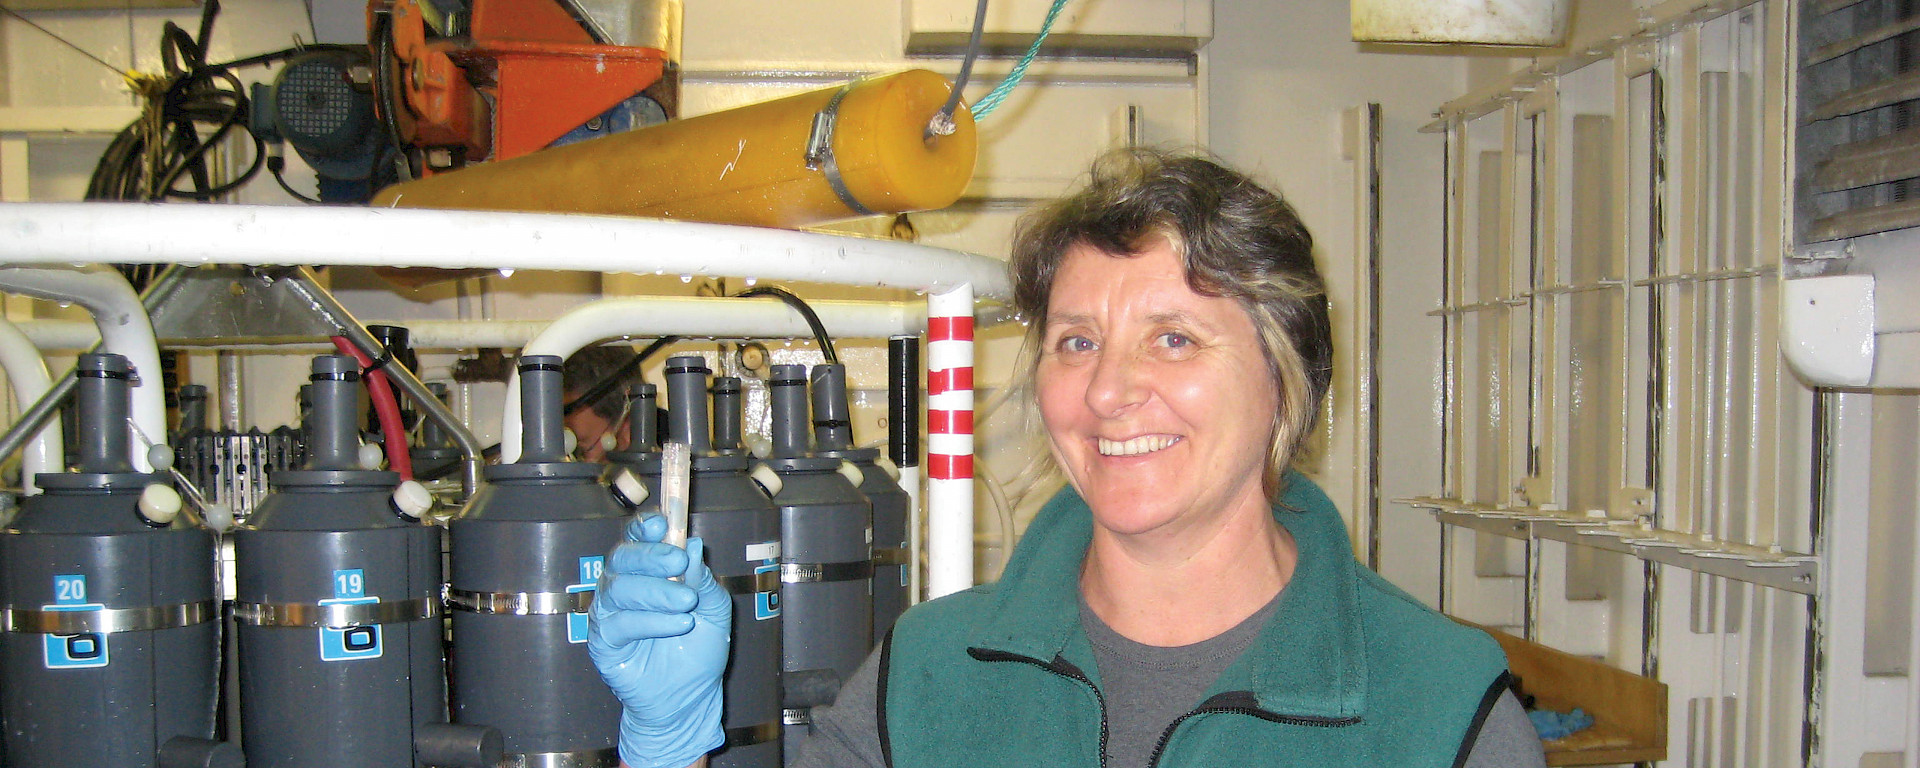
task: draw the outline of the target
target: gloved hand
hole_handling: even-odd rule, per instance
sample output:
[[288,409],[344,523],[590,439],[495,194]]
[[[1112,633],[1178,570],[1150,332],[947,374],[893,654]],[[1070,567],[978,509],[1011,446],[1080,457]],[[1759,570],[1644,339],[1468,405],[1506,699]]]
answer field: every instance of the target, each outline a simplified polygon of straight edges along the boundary
[[[702,559],[703,541],[691,538],[685,550],[661,542],[667,529],[665,518],[655,515],[629,524],[626,539],[609,556],[590,611],[589,652],[601,675],[623,705],[619,750],[623,763],[634,768],[682,768],[723,744],[722,711],[722,678],[728,655],[732,599],[715,581]],[[668,581],[668,577],[685,575],[684,584]]]

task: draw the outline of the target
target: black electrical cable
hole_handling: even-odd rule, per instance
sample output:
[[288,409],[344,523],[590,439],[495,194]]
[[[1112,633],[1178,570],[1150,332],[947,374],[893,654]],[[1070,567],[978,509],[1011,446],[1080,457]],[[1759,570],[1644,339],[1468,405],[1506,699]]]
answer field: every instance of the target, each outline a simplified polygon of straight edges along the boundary
[[[588,407],[615,390],[625,381],[649,358],[671,343],[679,341],[677,336],[664,336],[657,339],[644,348],[631,360],[620,368],[597,382],[580,396],[565,404],[563,408],[563,416],[571,414],[584,407]],[[499,456],[501,447],[498,442],[483,449],[481,454],[483,458],[491,459]]]
[[[230,182],[214,185],[206,157],[238,129],[244,130],[251,105],[242,82],[223,66],[206,64],[205,51],[220,4],[208,1],[203,8],[199,40],[171,21],[162,30],[161,51],[166,77],[145,92],[149,112],[157,112],[157,126],[145,115],[117,135],[96,165],[87,189],[88,200],[158,201],[173,197],[210,201],[251,181],[262,169],[265,159],[264,142],[248,133],[253,143],[253,158],[247,169]],[[191,189],[178,188],[183,176],[191,180]],[[215,126],[203,140],[201,125]]]
[[965,87],[970,77],[972,68],[982,46],[984,22],[989,0],[977,0],[974,24],[970,34],[969,45],[947,101],[930,121],[925,132],[925,138],[953,133],[954,128],[953,116],[957,110]]
[[662,336],[644,348],[633,358],[619,368],[600,379],[579,396],[565,404],[562,411],[563,415],[569,415],[596,403],[605,397],[619,390],[622,384],[629,380],[644,362],[669,344],[679,341],[679,336]]
[[811,330],[828,363],[837,364],[839,360],[831,338],[827,333],[822,322],[810,306],[798,296],[784,289],[770,286],[752,288],[734,295],[738,298],[759,297],[764,296],[778,298],[801,315]]
[[396,114],[398,106],[394,98],[395,76],[391,66],[394,55],[394,39],[391,11],[376,14],[372,35],[373,74],[375,95],[374,102],[376,114],[395,152],[394,165],[398,182],[412,181],[412,170]]
[[283,175],[284,167],[284,157],[275,156],[268,159],[267,166],[270,174],[275,181],[287,194],[304,203],[312,205],[323,204],[321,200],[307,196],[294,189],[288,184]]

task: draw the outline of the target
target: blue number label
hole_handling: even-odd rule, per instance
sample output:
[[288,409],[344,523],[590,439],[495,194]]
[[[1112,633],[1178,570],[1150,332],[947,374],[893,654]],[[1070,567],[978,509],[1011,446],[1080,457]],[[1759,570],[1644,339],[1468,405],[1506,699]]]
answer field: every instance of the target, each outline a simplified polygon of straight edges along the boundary
[[[570,585],[565,589],[568,594],[594,592],[597,588],[597,582],[604,570],[604,556],[589,556],[578,558],[578,574],[580,583]],[[589,630],[588,612],[583,610],[567,613],[568,640],[570,644],[578,644],[587,642]]]
[[[43,635],[43,654],[45,668],[63,670],[101,668],[109,665],[108,641],[103,633],[62,634]],[[86,575],[54,575],[54,604],[42,606],[46,611],[77,612],[101,611],[105,608],[104,604],[87,602]]]
[[[379,658],[383,652],[381,628],[376,624],[341,628],[323,627],[318,630],[321,661],[334,662]],[[319,601],[320,606],[371,604],[378,603],[380,598],[366,595],[364,574],[361,569],[334,570],[331,586],[336,597]]]

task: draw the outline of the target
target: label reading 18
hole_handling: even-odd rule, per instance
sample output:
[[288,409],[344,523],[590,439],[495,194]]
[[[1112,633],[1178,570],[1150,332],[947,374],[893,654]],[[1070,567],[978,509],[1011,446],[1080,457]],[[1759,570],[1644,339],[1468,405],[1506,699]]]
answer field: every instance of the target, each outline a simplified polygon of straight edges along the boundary
[[[379,658],[383,654],[381,629],[377,624],[342,628],[323,627],[318,630],[321,661],[334,662]],[[318,601],[320,605],[354,605],[379,603],[379,598],[366,595],[364,575],[362,569],[345,569],[333,571],[332,586],[335,598]]]
[[[566,593],[571,594],[596,591],[597,583],[604,569],[604,556],[590,556],[578,558],[578,571],[579,583],[567,586]],[[568,642],[572,644],[587,643],[589,628],[588,613],[584,610],[567,613]]]

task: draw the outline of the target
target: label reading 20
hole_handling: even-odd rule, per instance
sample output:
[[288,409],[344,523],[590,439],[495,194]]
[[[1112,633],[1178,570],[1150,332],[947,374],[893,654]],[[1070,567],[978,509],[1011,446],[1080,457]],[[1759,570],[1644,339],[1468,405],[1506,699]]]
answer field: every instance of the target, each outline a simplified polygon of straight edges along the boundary
[[[65,670],[97,668],[109,666],[108,638],[102,633],[87,632],[75,634],[49,634],[43,636],[43,654],[45,668]],[[42,607],[47,611],[74,612],[98,612],[106,607],[102,604],[88,601],[86,575],[64,574],[53,577],[54,603]]]

